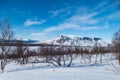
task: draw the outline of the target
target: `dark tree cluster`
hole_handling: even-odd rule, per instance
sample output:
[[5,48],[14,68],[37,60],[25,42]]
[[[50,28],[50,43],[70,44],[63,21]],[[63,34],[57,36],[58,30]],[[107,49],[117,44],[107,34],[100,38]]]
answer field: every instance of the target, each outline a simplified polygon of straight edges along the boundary
[[112,43],[113,45],[113,50],[116,55],[116,56],[119,61],[119,65],[120,63],[120,30],[118,30],[114,35]]

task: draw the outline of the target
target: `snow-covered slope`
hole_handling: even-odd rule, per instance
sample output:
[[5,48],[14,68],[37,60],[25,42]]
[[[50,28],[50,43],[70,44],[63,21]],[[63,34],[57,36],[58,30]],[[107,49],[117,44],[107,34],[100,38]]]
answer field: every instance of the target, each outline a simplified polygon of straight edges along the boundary
[[80,38],[82,37],[77,37],[73,35],[62,35],[64,34],[61,35],[55,39],[51,40],[47,40],[40,43],[46,44],[50,44],[59,45],[67,45],[80,46],[92,46],[96,45],[101,46],[108,46],[109,44],[109,43],[105,41],[100,38],[95,38],[97,37],[92,38],[88,37],[84,37]]
[[[82,68],[79,62],[79,60],[72,61],[75,63],[70,67],[55,67],[49,64],[43,63],[34,64],[34,67],[32,63],[31,64],[21,65],[17,64],[13,62],[7,65],[5,71],[5,73],[0,73],[0,80],[120,80],[120,78],[119,73],[115,73],[117,72],[115,71],[119,69],[113,69],[115,68],[109,65],[106,64],[109,64],[105,61],[109,60],[109,62],[111,62],[110,59],[108,59],[104,58],[104,60],[102,64],[89,64],[88,62],[88,65],[83,67]],[[114,61],[116,60],[112,61],[115,65],[116,67],[118,61]],[[105,56],[108,58],[108,55]]]

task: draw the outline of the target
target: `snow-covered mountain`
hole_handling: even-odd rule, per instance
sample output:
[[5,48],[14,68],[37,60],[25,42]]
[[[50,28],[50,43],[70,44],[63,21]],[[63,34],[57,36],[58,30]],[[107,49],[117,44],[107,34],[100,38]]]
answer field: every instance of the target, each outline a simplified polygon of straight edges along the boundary
[[95,38],[87,37],[77,37],[73,35],[62,35],[64,34],[61,35],[58,37],[52,40],[48,40],[40,42],[43,44],[47,44],[60,45],[67,45],[80,46],[92,46],[96,45],[101,46],[105,46],[105,47],[111,44],[109,44],[109,43],[105,41],[100,38],[93,37]]

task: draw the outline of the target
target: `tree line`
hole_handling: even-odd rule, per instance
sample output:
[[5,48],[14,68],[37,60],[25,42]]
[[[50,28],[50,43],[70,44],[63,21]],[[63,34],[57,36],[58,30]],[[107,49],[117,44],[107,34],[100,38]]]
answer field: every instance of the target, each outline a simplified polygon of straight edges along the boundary
[[62,45],[64,44],[58,46],[54,46],[52,43],[51,46],[48,46],[44,45],[44,44],[35,50],[29,50],[31,49],[27,46],[24,46],[22,39],[21,41],[20,39],[17,43],[16,41],[16,46],[7,46],[5,45],[9,43],[8,41],[6,44],[6,40],[10,41],[11,40],[14,38],[14,34],[12,30],[11,29],[10,24],[8,20],[3,20],[5,21],[0,22],[0,40],[1,38],[0,47],[0,64],[1,72],[3,73],[7,64],[13,61],[17,63],[18,64],[24,65],[30,63],[36,64],[37,63],[48,63],[54,65],[52,66],[61,67],[59,66],[66,67],[70,67],[75,59],[78,59],[81,66],[85,66],[89,63],[90,64],[99,64],[103,62],[103,57],[106,55],[104,54],[115,53],[116,57],[119,61],[120,64],[120,30],[117,32],[115,34],[113,38],[113,43],[111,47],[106,47],[98,46],[96,42],[93,47],[85,47],[79,46],[77,47],[73,46],[72,42],[71,41],[71,45],[67,46]]

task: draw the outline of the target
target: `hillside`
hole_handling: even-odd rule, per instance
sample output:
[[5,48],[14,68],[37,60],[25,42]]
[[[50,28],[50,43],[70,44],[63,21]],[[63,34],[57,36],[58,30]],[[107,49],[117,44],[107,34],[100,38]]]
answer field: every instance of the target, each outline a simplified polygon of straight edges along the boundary
[[64,34],[61,35],[58,37],[52,40],[48,40],[40,42],[43,44],[48,44],[61,45],[67,45],[80,46],[92,46],[96,45],[106,47],[110,45],[107,41],[105,41],[101,38],[93,37],[95,38],[87,37],[77,37],[73,35],[62,35]]

